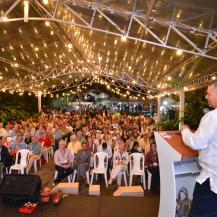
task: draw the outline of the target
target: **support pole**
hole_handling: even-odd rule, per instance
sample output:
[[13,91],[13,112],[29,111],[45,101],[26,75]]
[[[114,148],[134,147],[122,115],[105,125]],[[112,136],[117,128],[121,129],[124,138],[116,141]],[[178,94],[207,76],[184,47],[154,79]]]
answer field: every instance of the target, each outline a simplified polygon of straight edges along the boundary
[[161,96],[158,96],[157,99],[157,122],[160,122],[161,119],[160,114],[161,98]]
[[183,89],[182,92],[181,90],[179,94],[180,98],[180,102],[179,113],[179,120],[181,120],[179,126],[179,130],[180,128],[180,127],[184,122],[184,116],[185,102],[185,93]]
[[38,113],[42,112],[41,111],[41,92],[38,92]]

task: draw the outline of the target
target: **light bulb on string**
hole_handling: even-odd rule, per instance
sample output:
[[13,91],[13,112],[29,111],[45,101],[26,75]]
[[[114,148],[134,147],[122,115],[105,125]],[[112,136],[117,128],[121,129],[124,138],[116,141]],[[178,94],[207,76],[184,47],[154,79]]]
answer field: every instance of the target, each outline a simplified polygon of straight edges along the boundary
[[121,42],[122,40],[123,42],[127,40],[126,36],[124,34],[121,38]]
[[50,24],[49,21],[46,21],[45,24],[47,26],[51,25]]
[[48,0],[43,0],[43,2],[42,0],[43,4],[47,5],[49,2]]
[[176,52],[176,53],[178,56],[182,55],[183,51],[180,49],[179,48]]

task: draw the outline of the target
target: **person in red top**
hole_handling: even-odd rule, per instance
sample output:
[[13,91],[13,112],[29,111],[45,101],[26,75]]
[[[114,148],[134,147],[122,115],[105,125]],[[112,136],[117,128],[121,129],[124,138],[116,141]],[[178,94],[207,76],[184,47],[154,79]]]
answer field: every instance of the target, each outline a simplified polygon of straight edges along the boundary
[[48,161],[48,152],[50,151],[52,144],[52,140],[48,137],[46,132],[43,132],[42,135],[41,139],[40,137],[38,141],[40,142],[43,148],[43,152],[42,153],[45,160]]

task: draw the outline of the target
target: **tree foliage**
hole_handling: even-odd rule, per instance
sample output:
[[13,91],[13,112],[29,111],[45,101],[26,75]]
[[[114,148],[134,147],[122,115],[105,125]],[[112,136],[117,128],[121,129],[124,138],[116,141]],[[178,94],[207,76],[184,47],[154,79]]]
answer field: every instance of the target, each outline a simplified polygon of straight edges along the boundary
[[203,110],[203,109],[208,107],[208,104],[205,98],[206,92],[206,88],[202,88],[197,90],[186,92],[185,102],[185,119],[184,117],[185,124],[187,124],[193,129],[197,129],[198,126],[203,115],[204,115]]
[[24,93],[24,95],[20,96],[17,94],[12,95],[7,93],[1,93],[0,96],[0,120],[4,123],[5,123],[9,120],[18,120],[22,119],[24,120],[29,117],[32,116],[36,116],[37,108],[37,99],[33,96],[28,96],[27,93]]
[[[201,119],[204,114],[203,110],[204,108],[208,108],[208,104],[205,98],[206,90],[206,88],[202,88],[193,91],[185,92],[185,112],[184,123],[190,126],[191,128],[196,130],[197,129]],[[175,120],[171,121],[167,120],[163,120],[158,124],[165,130],[178,130],[180,121],[177,113]],[[178,96],[174,97],[173,95],[173,99],[178,102],[179,101],[179,97]]]

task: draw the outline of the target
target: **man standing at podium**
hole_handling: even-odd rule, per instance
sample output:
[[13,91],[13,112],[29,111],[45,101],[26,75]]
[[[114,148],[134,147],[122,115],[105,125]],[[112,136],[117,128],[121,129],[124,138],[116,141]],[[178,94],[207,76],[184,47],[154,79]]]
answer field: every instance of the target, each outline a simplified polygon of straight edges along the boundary
[[208,112],[204,115],[196,132],[194,134],[186,124],[181,127],[181,132],[184,143],[189,146],[193,149],[199,151],[199,155],[198,160],[200,165],[202,169],[200,174],[197,179],[193,195],[192,207],[190,217],[217,217],[217,79],[208,85],[207,93],[206,98],[210,107],[214,108],[214,110]]

